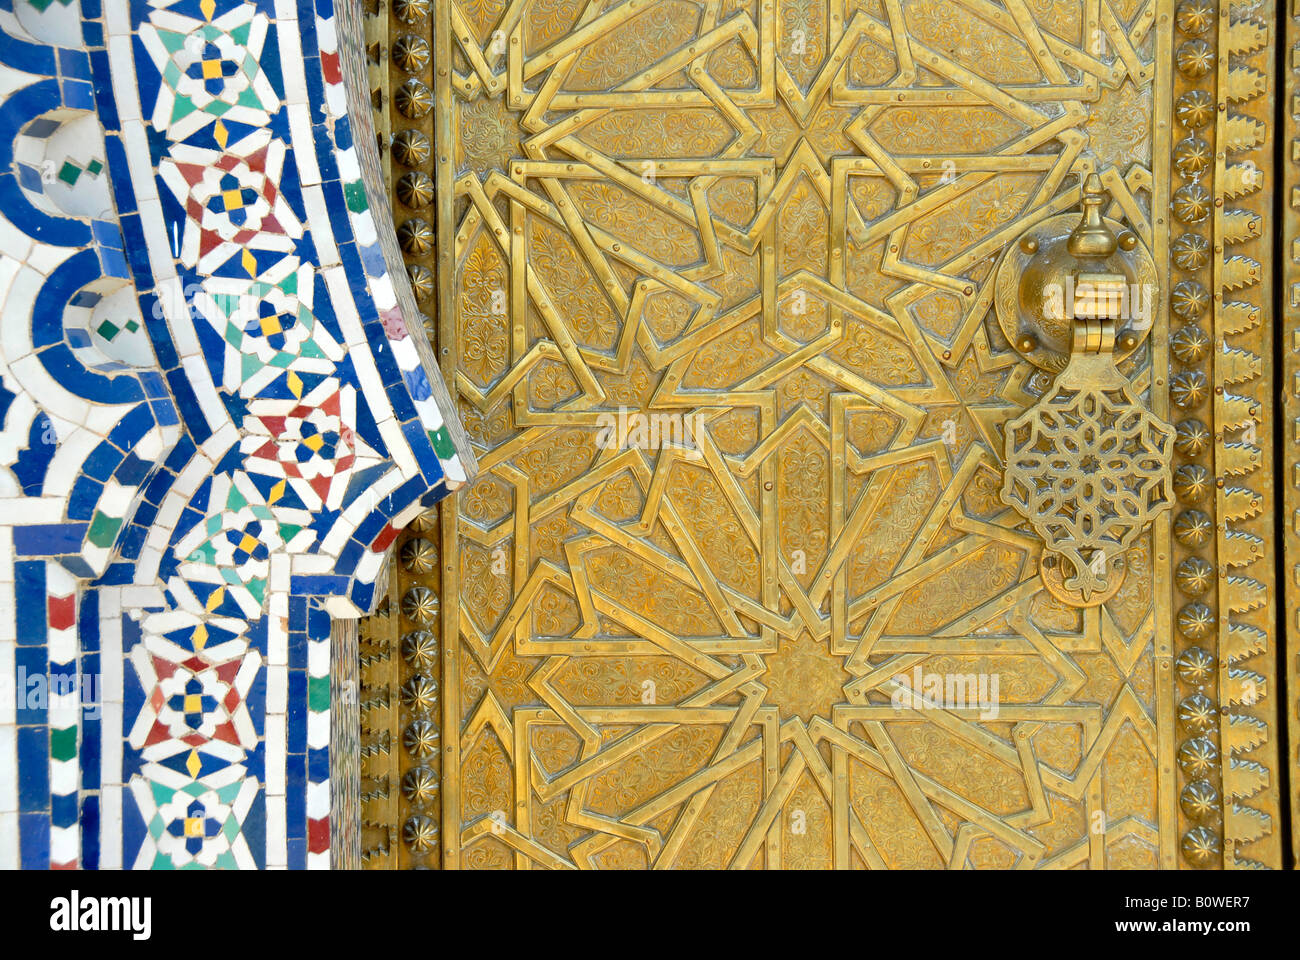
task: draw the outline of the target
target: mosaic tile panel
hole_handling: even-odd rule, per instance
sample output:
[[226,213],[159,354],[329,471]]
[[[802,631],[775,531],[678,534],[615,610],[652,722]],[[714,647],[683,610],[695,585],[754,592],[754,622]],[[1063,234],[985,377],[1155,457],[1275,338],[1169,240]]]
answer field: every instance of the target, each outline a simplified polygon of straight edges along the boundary
[[0,867],[179,868],[326,867],[330,862],[331,625],[370,611],[387,550],[404,524],[465,482],[475,466],[438,374],[392,231],[371,124],[358,12],[329,0],[151,0],[139,2],[0,0],[0,69],[5,77],[0,165],[0,671]]

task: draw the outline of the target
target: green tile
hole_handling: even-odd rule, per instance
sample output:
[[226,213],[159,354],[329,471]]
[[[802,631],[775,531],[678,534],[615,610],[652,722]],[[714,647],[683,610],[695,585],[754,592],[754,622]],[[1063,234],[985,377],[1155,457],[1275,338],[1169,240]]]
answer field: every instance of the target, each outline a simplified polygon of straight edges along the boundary
[[87,533],[87,538],[91,544],[98,547],[105,548],[111,547],[123,522],[123,518],[114,518],[109,516],[101,511],[96,511]]
[[312,677],[308,678],[309,710],[313,712],[323,712],[329,709],[330,701],[330,682],[329,677]]
[[368,209],[368,202],[365,194],[364,185],[360,179],[344,184],[344,193],[349,210],[355,213],[361,213]]
[[448,461],[456,454],[456,449],[445,426],[441,426],[435,431],[427,431],[434,449],[441,460]]
[[76,726],[59,729],[51,729],[50,734],[50,742],[51,758],[56,761],[63,761],[75,759],[77,755],[77,730]]

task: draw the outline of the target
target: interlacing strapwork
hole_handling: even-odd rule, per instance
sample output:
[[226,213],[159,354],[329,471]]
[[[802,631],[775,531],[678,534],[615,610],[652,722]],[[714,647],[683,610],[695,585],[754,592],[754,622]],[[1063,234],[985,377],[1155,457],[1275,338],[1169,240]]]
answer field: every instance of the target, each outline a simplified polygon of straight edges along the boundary
[[[1168,519],[1125,543],[1123,580],[1104,603],[1080,608],[1044,585],[1041,536],[1002,498],[1006,424],[1053,390],[1053,374],[1024,361],[993,318],[997,258],[1030,226],[1079,206],[1083,179],[1096,172],[1110,197],[1105,213],[1156,254],[1160,297],[1167,293],[1174,5],[1164,0],[649,0],[461,0],[433,10],[432,151],[393,144],[393,176],[436,174],[437,249],[422,252],[437,269],[440,350],[482,473],[442,517],[440,856],[445,867],[1175,867],[1179,862]],[[1119,363],[1130,401],[1167,417],[1167,314],[1158,300],[1152,335]],[[1108,427],[1168,449],[1167,434],[1120,418]],[[396,110],[425,117],[411,95]]]

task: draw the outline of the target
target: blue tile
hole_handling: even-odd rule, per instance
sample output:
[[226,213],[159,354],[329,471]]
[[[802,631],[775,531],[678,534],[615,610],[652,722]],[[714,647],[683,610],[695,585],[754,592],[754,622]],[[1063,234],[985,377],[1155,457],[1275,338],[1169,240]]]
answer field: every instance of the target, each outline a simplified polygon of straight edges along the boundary
[[103,220],[94,220],[91,225],[94,237],[97,242],[119,249],[123,247],[122,233],[116,223]]
[[20,646],[15,649],[15,668],[16,722],[21,725],[44,725],[48,717],[48,665],[47,646],[42,645]]
[[35,193],[44,194],[44,186],[41,172],[36,168],[24,163],[16,162],[19,182],[27,189]]
[[[73,77],[87,80],[91,78],[90,61],[86,52],[67,48],[60,48],[58,53],[60,72],[67,77]],[[83,7],[82,16],[87,16]]]
[[289,839],[306,837],[306,775],[307,767],[305,754],[291,753],[286,756],[286,832]]
[[[69,553],[79,553],[89,524],[83,523],[66,523],[19,526],[13,527],[14,545],[15,553],[20,556],[56,556]],[[44,616],[43,611],[40,618],[43,630]]]
[[328,748],[308,749],[308,778],[311,783],[323,783],[328,781],[330,776],[329,753]]
[[92,20],[83,17],[82,29],[83,35],[83,40],[86,46],[91,47],[100,47],[104,46],[103,29],[102,24]]
[[303,753],[306,749],[307,679],[305,670],[291,668],[288,672],[287,723],[288,728],[287,749],[290,753]]
[[18,726],[17,731],[18,759],[18,789],[19,811],[24,812],[47,811],[50,803],[49,758],[49,739],[48,728],[44,726]]
[[81,860],[80,864],[83,870],[99,870],[100,835],[99,797],[95,795],[85,796],[82,806],[80,821]]
[[77,792],[66,794],[57,794],[51,797],[51,824],[55,827],[70,827],[76,825],[79,805],[79,796]]
[[69,518],[73,520],[90,520],[103,490],[104,483],[85,476],[81,476],[74,484],[69,498],[68,513]]
[[17,641],[19,645],[46,644],[47,638],[46,603],[46,573],[44,561],[18,561],[14,563],[15,583],[15,599],[17,607]]
[[20,864],[23,869],[31,869],[48,870],[50,866],[50,819],[47,813],[21,813],[19,817],[19,834]]
[[63,84],[63,93],[65,105],[70,108],[81,110],[95,110],[95,105],[93,85],[89,82],[80,80],[65,80]]

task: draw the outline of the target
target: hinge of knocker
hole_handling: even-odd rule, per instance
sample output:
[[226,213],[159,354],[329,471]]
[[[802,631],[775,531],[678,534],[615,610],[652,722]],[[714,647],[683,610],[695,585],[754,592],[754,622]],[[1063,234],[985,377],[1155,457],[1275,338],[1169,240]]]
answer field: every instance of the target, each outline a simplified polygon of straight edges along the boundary
[[1033,407],[1006,425],[1006,472],[1001,498],[1023,515],[1045,544],[1041,567],[1045,584],[1055,596],[1077,606],[1095,606],[1113,595],[1123,577],[1126,551],[1159,513],[1170,505],[1172,428],[1147,410],[1116,363],[1115,346],[1130,288],[1130,270],[1115,235],[1100,213],[1105,199],[1099,178],[1092,174],[1084,186],[1083,215],[1068,237],[1020,243],[1039,275],[1063,279],[1073,295],[1069,302],[1070,358],[1046,393]]

